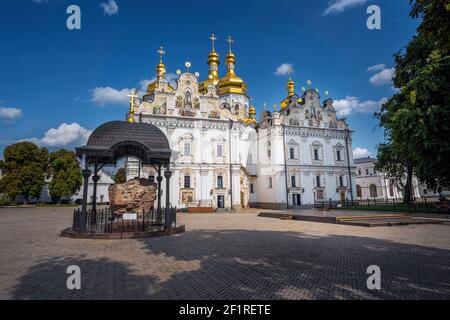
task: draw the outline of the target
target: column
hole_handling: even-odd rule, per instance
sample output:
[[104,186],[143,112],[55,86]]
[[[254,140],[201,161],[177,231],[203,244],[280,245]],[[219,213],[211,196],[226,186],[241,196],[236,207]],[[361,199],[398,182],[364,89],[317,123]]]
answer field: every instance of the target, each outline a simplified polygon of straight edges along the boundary
[[79,224],[78,228],[80,233],[84,233],[86,231],[87,213],[87,204],[88,190],[88,186],[89,178],[91,174],[91,172],[88,167],[88,163],[86,159],[86,156],[84,156],[85,167],[82,173],[84,180],[83,188],[83,192],[82,209],[80,215]]
[[88,168],[88,164],[86,162],[85,167],[86,168],[82,171],[83,179],[84,177],[83,191],[82,210],[82,212],[87,212],[87,208],[88,186],[88,181],[91,174],[91,172]]
[[164,176],[166,180],[166,202],[165,206],[166,206],[165,210],[166,214],[166,228],[171,228],[172,226],[172,222],[175,221],[175,217],[171,217],[172,212],[170,206],[170,179],[172,175],[172,171],[171,173],[170,168],[169,166],[165,172],[164,171]]
[[158,211],[162,210],[161,209],[161,187],[162,179],[163,179],[161,175],[161,165],[159,165],[158,170],[158,175],[157,180],[158,188],[157,201]]
[[90,222],[91,225],[95,225],[96,223],[96,217],[97,193],[97,184],[100,178],[98,175],[98,165],[96,162],[94,165],[94,174],[92,178],[93,182],[93,195],[92,210]]

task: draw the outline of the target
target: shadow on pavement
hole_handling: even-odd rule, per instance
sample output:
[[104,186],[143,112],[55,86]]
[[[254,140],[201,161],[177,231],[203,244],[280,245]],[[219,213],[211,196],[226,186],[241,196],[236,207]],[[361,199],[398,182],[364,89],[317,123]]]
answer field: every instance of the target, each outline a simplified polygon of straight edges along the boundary
[[[142,244],[147,255],[157,263],[165,257],[199,266],[189,271],[161,264],[170,275],[164,280],[158,276],[137,274],[133,265],[106,259],[87,259],[83,257],[56,257],[38,262],[20,279],[12,294],[13,299],[375,299],[450,299],[450,251],[363,237],[332,235],[321,237],[314,237],[298,232],[289,232],[230,230],[215,231],[197,230],[174,236],[137,240]],[[70,265],[78,265],[82,271],[82,291],[71,291],[66,288],[66,268]],[[382,290],[374,292],[367,289],[366,281],[369,276],[366,272],[369,265],[377,265],[381,268]]]

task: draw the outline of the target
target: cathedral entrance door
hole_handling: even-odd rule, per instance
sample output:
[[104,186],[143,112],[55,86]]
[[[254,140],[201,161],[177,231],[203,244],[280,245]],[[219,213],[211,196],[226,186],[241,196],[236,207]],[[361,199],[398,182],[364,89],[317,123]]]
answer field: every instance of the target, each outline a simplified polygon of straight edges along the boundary
[[292,196],[292,200],[293,206],[300,206],[301,204],[301,198],[300,194],[293,194]]
[[342,204],[344,204],[346,199],[346,196],[345,191],[342,191],[340,194],[340,200]]
[[224,200],[224,196],[222,195],[218,195],[217,199],[218,207],[218,208],[222,209],[225,208]]

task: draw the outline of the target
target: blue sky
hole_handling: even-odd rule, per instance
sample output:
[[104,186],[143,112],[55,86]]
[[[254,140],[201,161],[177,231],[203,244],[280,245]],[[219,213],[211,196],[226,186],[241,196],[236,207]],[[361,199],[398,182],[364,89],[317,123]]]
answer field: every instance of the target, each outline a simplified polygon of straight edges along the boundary
[[[5,0],[0,5],[0,152],[7,145],[27,138],[51,149],[70,148],[84,142],[90,131],[105,121],[123,119],[128,107],[127,99],[124,93],[131,88],[141,88],[142,84],[154,77],[154,70],[158,60],[157,50],[162,44],[167,52],[164,58],[168,74],[184,68],[185,60],[192,63],[191,71],[198,71],[203,79],[207,73],[206,59],[211,47],[209,36],[214,32],[218,38],[216,49],[222,57],[221,75],[225,74],[224,59],[227,46],[225,39],[230,34],[235,40],[233,50],[237,57],[237,73],[249,84],[249,94],[260,112],[264,103],[270,106],[281,101],[286,95],[285,85],[288,75],[276,71],[296,70],[293,75],[299,93],[309,78],[322,95],[327,90],[342,116],[347,117],[354,132],[355,156],[376,155],[376,145],[383,141],[383,132],[372,115],[385,98],[395,93],[389,80],[393,65],[393,54],[409,42],[419,22],[409,17],[409,1],[325,0],[310,1],[286,0],[194,1],[189,4],[185,1],[91,0]],[[370,30],[366,27],[367,7],[374,4],[381,8],[381,30]],[[67,30],[67,6],[75,4],[81,8],[81,30]]]

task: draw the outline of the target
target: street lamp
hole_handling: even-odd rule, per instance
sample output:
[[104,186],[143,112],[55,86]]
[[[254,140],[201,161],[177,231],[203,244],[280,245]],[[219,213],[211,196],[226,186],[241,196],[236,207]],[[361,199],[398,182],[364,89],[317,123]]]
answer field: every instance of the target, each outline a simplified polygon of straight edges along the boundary
[[350,160],[348,146],[348,141],[352,132],[352,131],[347,128],[345,130],[345,139],[346,147],[347,161],[347,165],[349,178],[349,182],[351,199],[352,203],[354,201],[352,183],[352,179],[350,165]]

